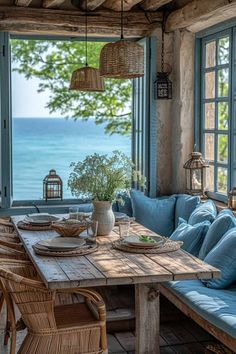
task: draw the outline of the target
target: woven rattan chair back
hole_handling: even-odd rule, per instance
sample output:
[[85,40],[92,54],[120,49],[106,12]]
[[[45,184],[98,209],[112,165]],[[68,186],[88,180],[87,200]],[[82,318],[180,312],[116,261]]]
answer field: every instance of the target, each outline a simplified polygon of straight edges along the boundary
[[5,289],[14,303],[16,303],[21,313],[23,319],[28,329],[28,333],[18,353],[21,354],[79,354],[77,353],[90,354],[107,353],[106,326],[106,319],[105,306],[100,296],[92,290],[88,289],[77,289],[72,291],[84,296],[85,302],[80,304],[55,306],[56,291],[49,291],[41,281],[33,266],[8,265],[0,268],[0,275]]

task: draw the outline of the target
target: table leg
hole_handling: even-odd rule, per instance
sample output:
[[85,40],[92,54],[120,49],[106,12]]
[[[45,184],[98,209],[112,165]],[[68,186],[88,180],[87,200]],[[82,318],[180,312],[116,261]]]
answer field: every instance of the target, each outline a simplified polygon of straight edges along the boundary
[[160,326],[159,301],[159,292],[157,284],[135,284],[135,305],[136,327],[136,343],[135,354],[159,354],[160,352],[159,338]]

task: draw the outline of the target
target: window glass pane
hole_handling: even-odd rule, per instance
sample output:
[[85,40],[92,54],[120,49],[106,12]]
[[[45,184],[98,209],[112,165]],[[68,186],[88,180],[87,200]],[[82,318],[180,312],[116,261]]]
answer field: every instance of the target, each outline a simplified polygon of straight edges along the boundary
[[214,166],[210,165],[207,169],[206,167],[206,189],[210,191],[214,191]]
[[206,103],[205,106],[205,129],[214,129],[215,125],[215,103]]
[[217,190],[222,193],[227,193],[227,169],[225,168],[220,167],[218,168],[217,183]]
[[228,96],[229,82],[229,69],[227,68],[222,69],[218,70],[218,97],[226,97]]
[[209,160],[213,161],[214,159],[214,134],[210,134],[206,133],[205,136],[205,157],[208,161]]
[[220,134],[219,136],[218,134],[218,161],[220,162],[227,163],[228,161],[228,137],[229,136]]
[[221,130],[227,130],[228,128],[228,115],[229,111],[228,104],[227,102],[219,102],[218,105],[218,129]]
[[213,71],[211,72],[207,72],[205,75],[205,98],[214,98],[215,96],[215,72]]
[[227,64],[229,61],[229,37],[224,37],[219,40],[218,47],[218,65],[225,64]]
[[213,41],[206,44],[206,60],[205,67],[207,68],[215,66],[216,62],[216,43],[217,42]]

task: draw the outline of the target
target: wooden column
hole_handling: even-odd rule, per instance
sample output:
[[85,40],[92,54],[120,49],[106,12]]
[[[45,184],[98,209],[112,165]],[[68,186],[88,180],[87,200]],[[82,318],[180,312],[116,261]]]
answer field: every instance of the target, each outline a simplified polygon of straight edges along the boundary
[[136,326],[136,343],[135,354],[159,354],[160,352],[159,338],[160,326],[159,299],[159,293],[158,286],[155,282],[155,284],[135,284],[135,304]]

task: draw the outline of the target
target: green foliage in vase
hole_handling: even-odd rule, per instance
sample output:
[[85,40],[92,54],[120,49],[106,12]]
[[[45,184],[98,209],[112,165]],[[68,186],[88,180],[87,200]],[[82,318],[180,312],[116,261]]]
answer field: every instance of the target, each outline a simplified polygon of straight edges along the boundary
[[[131,160],[125,154],[115,150],[111,156],[95,154],[87,156],[84,160],[76,163],[70,163],[73,170],[69,176],[68,185],[73,196],[80,198],[90,199],[100,201],[113,201],[117,199],[117,195],[121,192],[130,190],[134,166]],[[142,183],[146,180],[142,176]],[[137,171],[135,173],[137,176]]]
[[[40,80],[38,92],[44,92],[48,90],[50,93],[48,98],[47,107],[51,113],[56,112],[68,118],[87,120],[93,116],[96,124],[101,124],[105,123],[105,132],[109,134],[131,135],[131,106],[132,84],[131,80],[105,79],[106,92],[90,92],[70,91],[69,89],[71,76],[73,71],[85,65],[85,42],[71,41],[39,40],[27,40],[13,39],[11,42],[13,66],[13,70],[24,75],[27,79],[36,78]],[[98,68],[100,52],[105,43],[93,42],[88,43],[88,61],[89,65]]]

